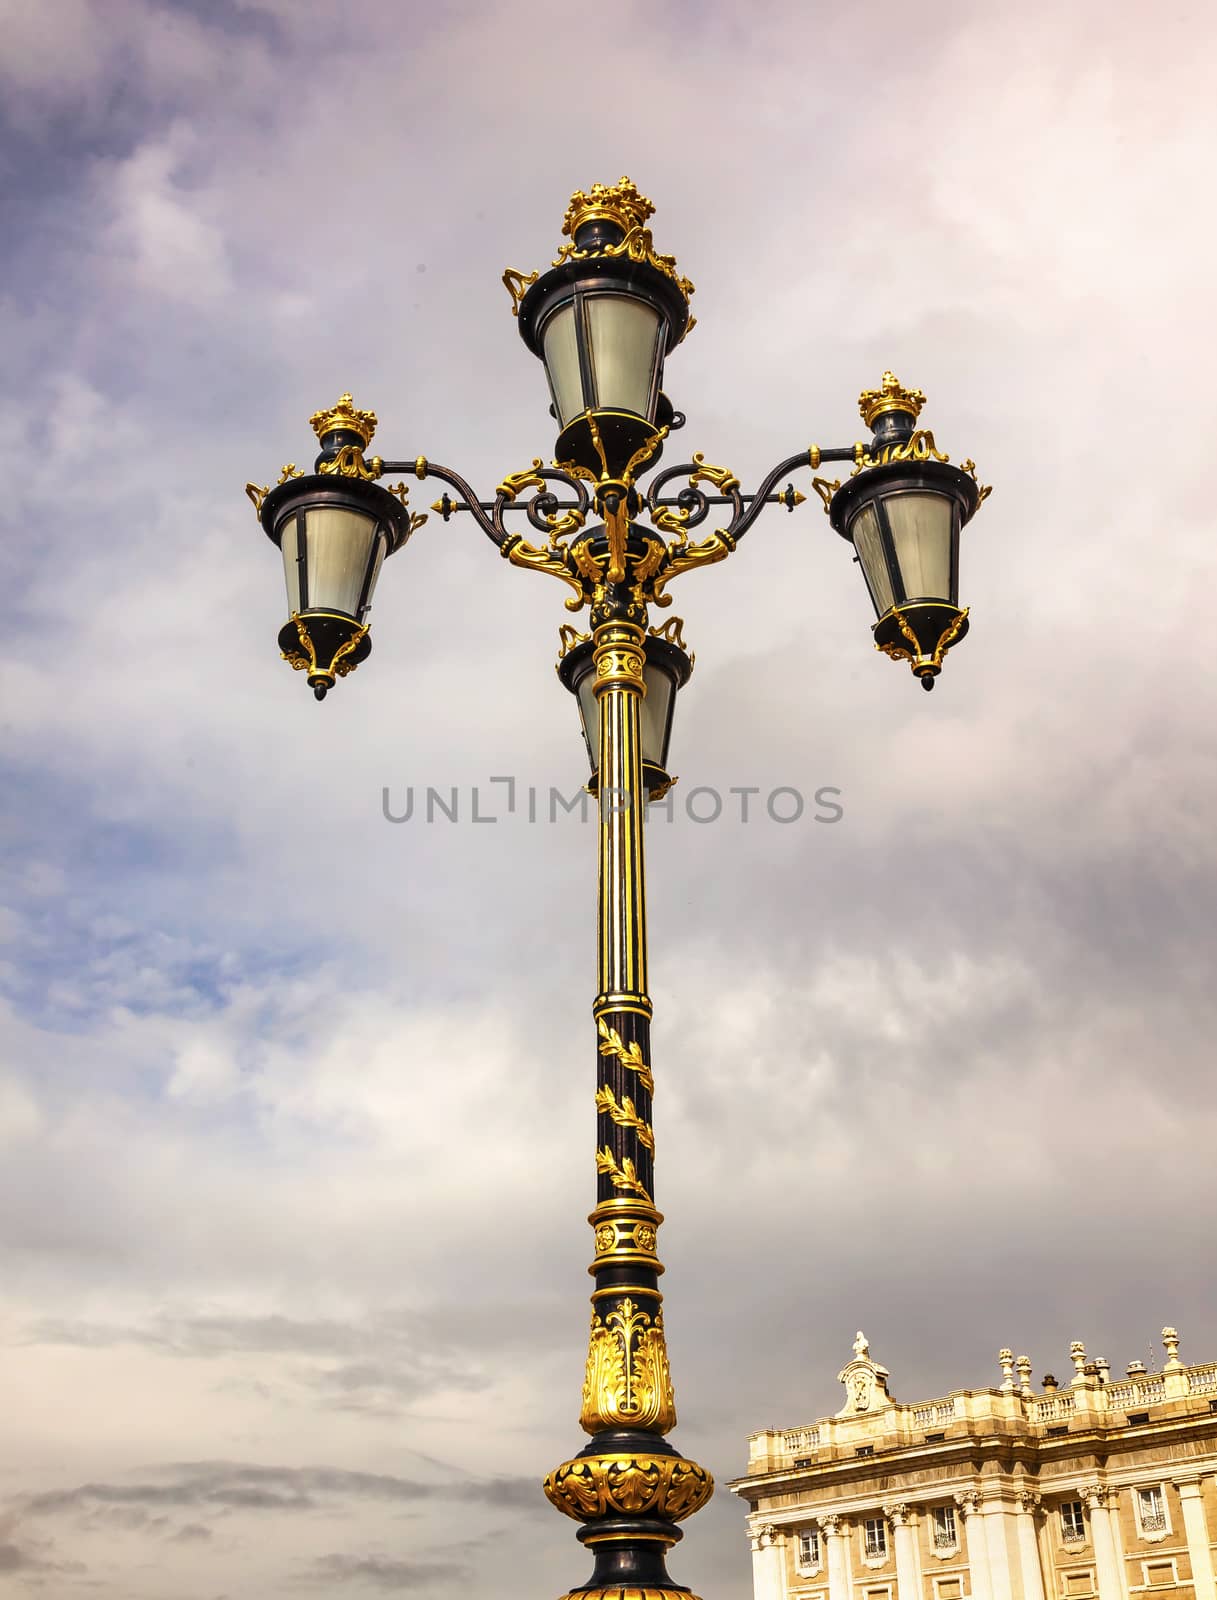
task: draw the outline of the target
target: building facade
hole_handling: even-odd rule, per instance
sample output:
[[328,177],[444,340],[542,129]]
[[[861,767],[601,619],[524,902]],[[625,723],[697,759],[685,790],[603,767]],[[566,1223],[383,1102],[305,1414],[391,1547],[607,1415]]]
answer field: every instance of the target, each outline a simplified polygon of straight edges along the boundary
[[1164,1328],[1165,1363],[1159,1373],[1133,1361],[1123,1379],[1112,1381],[1106,1361],[1088,1361],[1082,1343],[1071,1345],[1072,1376],[1062,1387],[1048,1376],[1033,1390],[1030,1359],[1001,1351],[1001,1385],[904,1406],[891,1398],[887,1370],[873,1360],[862,1333],[840,1375],[847,1401],[838,1415],[801,1428],[762,1431],[751,1436],[748,1473],[729,1487],[749,1503],[748,1529],[753,1551],[755,1600],[1140,1600],[1216,1600],[1214,1538],[1217,1533],[1217,1363],[1189,1366],[1180,1359],[1178,1334]]

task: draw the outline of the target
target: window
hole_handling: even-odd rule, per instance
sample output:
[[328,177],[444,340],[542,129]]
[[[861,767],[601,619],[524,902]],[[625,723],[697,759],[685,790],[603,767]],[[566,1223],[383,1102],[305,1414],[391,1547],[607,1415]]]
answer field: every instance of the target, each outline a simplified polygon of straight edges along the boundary
[[800,1531],[798,1538],[798,1566],[803,1569],[814,1569],[820,1565],[820,1543],[818,1530],[813,1529],[808,1531]]
[[866,1557],[870,1559],[881,1559],[887,1556],[886,1524],[884,1518],[867,1518],[864,1523],[864,1544]]
[[962,1584],[960,1578],[945,1578],[935,1580],[935,1590],[936,1600],[962,1600]]
[[1059,1508],[1062,1540],[1066,1543],[1083,1543],[1085,1539],[1085,1528],[1082,1503],[1078,1501],[1063,1502]]
[[934,1539],[935,1548],[941,1550],[953,1550],[958,1546],[957,1531],[954,1506],[946,1505],[933,1508]]
[[1177,1568],[1174,1560],[1156,1563],[1143,1563],[1143,1568],[1146,1585],[1150,1587],[1164,1585],[1176,1585],[1178,1581],[1177,1576]]
[[1166,1532],[1168,1527],[1161,1488],[1156,1486],[1138,1488],[1136,1492],[1138,1518],[1142,1533],[1147,1535]]
[[857,1448],[856,1453],[857,1457],[869,1457],[874,1455],[874,1445],[866,1445]]

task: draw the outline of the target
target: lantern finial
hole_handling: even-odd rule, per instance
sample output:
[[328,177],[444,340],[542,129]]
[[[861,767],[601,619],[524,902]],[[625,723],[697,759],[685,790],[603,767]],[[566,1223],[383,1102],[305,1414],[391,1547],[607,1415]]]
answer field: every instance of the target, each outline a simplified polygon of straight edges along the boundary
[[879,390],[863,391],[859,398],[859,409],[867,426],[872,427],[879,416],[891,412],[901,412],[916,419],[927,398],[921,390],[909,390],[900,384],[894,373],[889,370],[884,372]]
[[340,431],[352,433],[360,437],[365,448],[371,441],[377,425],[377,416],[373,411],[355,409],[351,392],[345,392],[334,407],[315,412],[309,420],[319,440],[323,439],[329,434]]
[[599,183],[594,183],[589,194],[581,190],[573,193],[563,220],[562,234],[573,239],[577,231],[589,221],[603,220],[615,223],[627,234],[635,227],[642,227],[654,212],[654,204],[639,192],[635,184],[624,175],[618,183],[610,187]]

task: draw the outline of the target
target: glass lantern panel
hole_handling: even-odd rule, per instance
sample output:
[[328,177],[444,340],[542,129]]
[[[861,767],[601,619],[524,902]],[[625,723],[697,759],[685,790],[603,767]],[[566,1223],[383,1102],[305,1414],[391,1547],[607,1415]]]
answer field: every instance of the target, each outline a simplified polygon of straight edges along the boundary
[[378,523],[374,516],[360,510],[334,506],[315,506],[305,509],[308,599],[310,609],[334,610],[357,616],[364,593],[365,579],[383,542],[378,537]]
[[850,532],[877,615],[881,616],[893,603],[892,586],[877,517],[873,504],[866,504],[855,517]]
[[952,525],[955,502],[951,496],[931,493],[907,493],[887,496],[884,502],[906,600],[928,598],[954,601],[950,584]]
[[577,696],[583,732],[588,753],[590,770],[594,773],[598,770],[600,754],[600,707],[594,692],[596,673],[590,667],[579,682]]
[[373,564],[363,604],[358,614],[359,620],[364,621],[370,609],[373,596],[388,546],[388,538],[383,528],[378,533]]
[[647,690],[641,704],[640,721],[643,760],[662,768],[666,767],[670,709],[676,686],[669,670],[648,662],[644,667],[644,682]]
[[589,295],[585,301],[590,355],[597,407],[629,411],[653,420],[653,397],[661,314],[647,303],[624,295]]
[[281,525],[280,546],[284,565],[289,615],[298,613],[302,608],[300,585],[300,571],[296,513],[292,511]]
[[576,330],[575,304],[573,300],[561,308],[546,321],[543,337],[543,358],[559,423],[562,428],[587,408],[583,397]]

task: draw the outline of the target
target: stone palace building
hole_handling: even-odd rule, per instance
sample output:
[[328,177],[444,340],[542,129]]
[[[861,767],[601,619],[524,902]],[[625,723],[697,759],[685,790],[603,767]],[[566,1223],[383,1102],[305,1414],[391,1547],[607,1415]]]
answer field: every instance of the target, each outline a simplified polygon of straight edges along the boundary
[[729,1487],[748,1502],[756,1600],[1138,1600],[1215,1600],[1213,1539],[1217,1531],[1217,1363],[1187,1366],[1179,1357],[1179,1335],[1167,1328],[1163,1371],[1150,1373],[1139,1360],[1113,1381],[1106,1360],[1089,1361],[1080,1342],[1071,1345],[1072,1374],[1062,1387],[1048,1376],[1033,1390],[1030,1359],[1001,1351],[1001,1385],[902,1405],[888,1394],[888,1371],[873,1360],[860,1332],[851,1359],[839,1375],[847,1394],[842,1411],[807,1427],[757,1432],[750,1439],[748,1474]]

